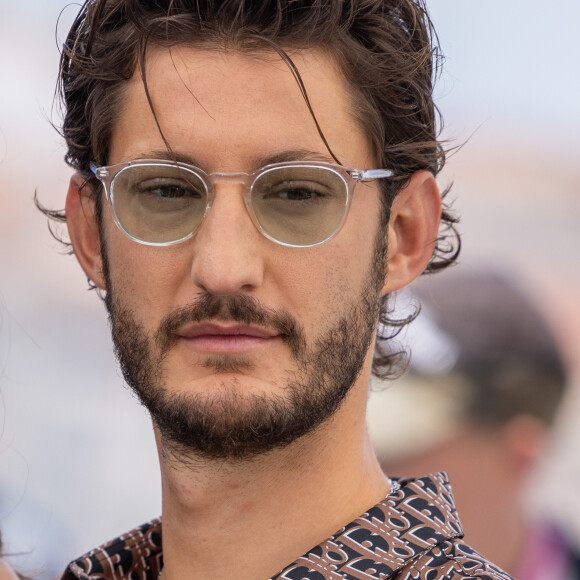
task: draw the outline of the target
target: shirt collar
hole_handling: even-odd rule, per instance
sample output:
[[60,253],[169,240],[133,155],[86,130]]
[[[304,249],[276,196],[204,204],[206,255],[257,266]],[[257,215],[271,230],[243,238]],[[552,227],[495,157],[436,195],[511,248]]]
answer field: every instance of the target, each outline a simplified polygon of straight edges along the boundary
[[462,537],[463,533],[457,514],[448,479],[445,472],[418,479],[396,479],[391,493],[382,501],[322,543],[297,560],[273,578],[283,580],[301,577],[294,574],[300,569],[320,571],[325,579],[331,580],[349,577],[360,577],[361,572],[377,578],[384,578],[403,567],[413,558],[445,540]]

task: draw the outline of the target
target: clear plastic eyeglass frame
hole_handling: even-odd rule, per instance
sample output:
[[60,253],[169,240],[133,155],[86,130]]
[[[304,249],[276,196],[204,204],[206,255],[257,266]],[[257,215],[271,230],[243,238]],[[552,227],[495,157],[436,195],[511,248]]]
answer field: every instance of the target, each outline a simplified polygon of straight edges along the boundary
[[[193,237],[202,225],[210,210],[215,196],[215,186],[220,183],[238,183],[244,186],[244,202],[251,219],[258,231],[268,239],[278,244],[289,247],[312,247],[326,243],[339,232],[346,219],[356,184],[362,182],[393,177],[394,171],[387,169],[351,169],[332,163],[316,161],[296,161],[266,165],[254,172],[218,172],[208,173],[197,167],[186,163],[169,160],[147,159],[137,159],[108,166],[99,166],[91,162],[90,169],[103,185],[108,203],[112,209],[115,223],[121,232],[130,239],[140,244],[151,246],[169,246],[181,243]],[[115,180],[125,171],[134,166],[149,167],[177,167],[191,173],[204,185],[207,198],[203,215],[192,231],[177,239],[159,242],[142,239],[132,234],[127,230],[119,216],[115,204]],[[285,168],[303,168],[310,171],[316,167],[332,173],[339,178],[344,187],[345,198],[342,216],[332,231],[321,239],[311,243],[297,243],[279,238],[263,227],[254,209],[252,201],[252,189],[257,180],[269,172]]]

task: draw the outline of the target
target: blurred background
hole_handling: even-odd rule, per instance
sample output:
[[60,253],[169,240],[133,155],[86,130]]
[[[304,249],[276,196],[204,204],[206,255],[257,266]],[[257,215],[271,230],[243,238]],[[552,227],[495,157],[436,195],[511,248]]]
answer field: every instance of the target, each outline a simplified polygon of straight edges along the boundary
[[[60,571],[70,559],[160,513],[160,488],[154,442],[148,418],[125,387],[113,356],[103,305],[88,289],[78,264],[50,235],[45,220],[32,204],[35,190],[45,206],[62,208],[71,171],[63,163],[64,145],[51,123],[60,124],[59,110],[52,105],[60,45],[79,7],[62,0],[0,0],[0,525],[15,566],[46,579]],[[580,175],[580,74],[576,24],[580,19],[578,0],[556,0],[549,4],[536,0],[428,0],[447,62],[435,93],[445,121],[443,136],[455,150],[439,182],[442,188],[454,181],[451,197],[462,218],[463,264],[502,267],[533,293],[553,328],[570,371],[570,384],[545,457],[534,475],[533,509],[548,512],[580,543],[580,501],[576,482],[580,480],[580,393],[577,386],[580,369]],[[397,403],[397,385],[388,387]]]

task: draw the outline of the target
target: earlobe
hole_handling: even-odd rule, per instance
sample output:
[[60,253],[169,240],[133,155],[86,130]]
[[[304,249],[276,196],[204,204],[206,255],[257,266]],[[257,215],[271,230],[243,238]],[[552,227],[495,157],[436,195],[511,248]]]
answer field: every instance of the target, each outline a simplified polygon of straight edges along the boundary
[[396,196],[392,206],[388,230],[388,254],[386,278],[382,293],[386,294],[402,288],[420,275],[426,267],[433,254],[441,217],[441,197],[433,175],[427,171],[417,171]]
[[90,190],[90,186],[86,184],[84,179],[80,174],[76,174],[71,177],[66,200],[66,220],[70,238],[74,252],[81,266],[89,279],[99,288],[105,289],[105,282],[103,275],[99,228],[95,212],[95,203]]

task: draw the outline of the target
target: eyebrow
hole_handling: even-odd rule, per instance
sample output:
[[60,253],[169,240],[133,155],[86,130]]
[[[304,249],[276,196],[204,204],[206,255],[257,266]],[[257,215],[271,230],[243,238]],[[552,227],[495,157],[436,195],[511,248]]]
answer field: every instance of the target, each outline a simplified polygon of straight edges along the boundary
[[[297,149],[293,150],[286,150],[263,156],[255,156],[250,159],[250,165],[252,170],[256,170],[267,165],[295,161],[320,161],[324,162],[335,163],[334,159],[327,154],[304,149]],[[203,169],[202,164],[198,162],[195,158],[187,154],[175,151],[164,150],[155,150],[139,154],[136,159],[160,160],[177,162],[186,164]]]

